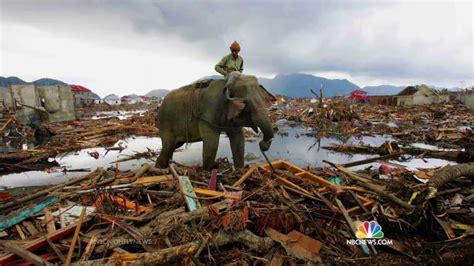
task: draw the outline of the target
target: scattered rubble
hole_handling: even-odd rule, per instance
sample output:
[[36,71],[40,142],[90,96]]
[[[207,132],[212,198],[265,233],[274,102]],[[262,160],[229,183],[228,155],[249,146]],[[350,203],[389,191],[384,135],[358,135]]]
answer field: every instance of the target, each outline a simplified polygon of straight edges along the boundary
[[[466,164],[460,174],[451,174],[455,171],[452,167],[440,168],[426,185],[413,178],[414,173],[407,170],[392,172],[389,181],[381,179],[376,169],[371,176],[351,171],[343,166],[330,162],[328,167],[306,170],[284,161],[277,161],[270,164],[252,165],[243,170],[218,169],[209,175],[195,167],[171,165],[169,170],[162,170],[146,164],[134,171],[117,172],[100,168],[89,174],[24,196],[0,205],[4,217],[0,221],[0,229],[5,234],[0,243],[4,249],[0,259],[0,265],[23,263],[71,263],[75,265],[120,264],[162,264],[176,262],[201,264],[248,263],[301,263],[305,262],[331,264],[364,262],[373,263],[384,261],[462,264],[472,263],[474,200],[473,180],[474,170],[472,163]],[[377,225],[380,238],[370,238],[371,242],[361,243],[361,233],[376,233],[364,230],[364,220]],[[367,164],[363,161],[351,164]],[[451,173],[448,179],[444,173]]]
[[4,154],[0,154],[0,169],[6,172],[13,171],[38,170],[45,168],[44,163],[48,163],[48,158],[53,158],[58,155],[87,148],[102,146],[107,147],[111,146],[124,137],[132,135],[151,136],[159,136],[159,130],[155,125],[156,117],[154,111],[149,111],[141,115],[135,115],[125,120],[119,120],[115,118],[110,118],[98,120],[91,120],[75,121],[72,123],[62,123],[52,124],[48,126],[48,130],[52,133],[52,137],[44,144],[36,146],[32,149],[21,150]]
[[[13,195],[7,191],[0,193],[0,265],[35,264],[97,265],[102,264],[271,264],[275,265],[379,263],[474,264],[474,183],[473,113],[463,106],[451,103],[426,106],[397,106],[349,104],[342,100],[311,102],[299,99],[282,102],[270,110],[276,129],[280,124],[303,125],[317,129],[316,138],[332,135],[345,138],[352,136],[389,135],[395,139],[376,147],[355,143],[329,146],[322,149],[345,153],[371,154],[371,158],[344,164],[328,161],[326,167],[302,168],[285,161],[249,165],[242,169],[235,169],[226,158],[219,160],[218,169],[208,172],[199,168],[173,162],[168,169],[158,169],[146,163],[133,170],[104,169],[100,167],[87,174],[53,186],[43,187],[23,195]],[[124,147],[109,147],[124,137],[134,135],[159,136],[159,129],[155,127],[155,112],[151,110],[123,120],[106,118],[47,125],[52,135],[46,143],[31,149],[0,155],[2,171],[22,171],[42,168],[41,164],[58,155],[86,148],[103,146],[110,150],[120,150]],[[454,164],[440,168],[409,168],[402,164],[408,158],[442,158]],[[123,158],[119,161],[157,157],[157,152],[150,150]],[[9,129],[24,129],[12,118]],[[248,153],[249,160],[268,157]],[[254,137],[254,132],[246,130],[246,137]],[[89,152],[94,158],[98,153]]]
[[318,129],[321,137],[328,134],[349,136],[356,135],[390,135],[405,143],[419,142],[432,144],[436,143],[438,146],[455,147],[463,147],[473,142],[472,133],[474,122],[474,113],[464,105],[451,103],[409,106],[376,105],[372,104],[349,104],[342,100],[328,102],[322,106],[318,103],[304,102],[293,103],[290,101],[283,109],[275,109],[272,117],[277,120],[284,118],[294,121],[301,122],[305,125]]

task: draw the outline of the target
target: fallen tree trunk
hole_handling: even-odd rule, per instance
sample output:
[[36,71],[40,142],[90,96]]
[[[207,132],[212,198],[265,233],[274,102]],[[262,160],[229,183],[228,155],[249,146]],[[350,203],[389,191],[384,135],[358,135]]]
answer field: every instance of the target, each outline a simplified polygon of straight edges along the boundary
[[464,163],[466,164],[450,165],[446,166],[437,171],[436,171],[435,175],[431,178],[427,184],[428,188],[428,192],[427,199],[436,197],[438,190],[443,186],[459,177],[464,176],[471,178],[474,178],[474,163]]
[[[140,233],[144,236],[144,241],[153,236],[150,236],[155,232],[161,235],[167,235],[165,234],[181,224],[188,222],[195,219],[206,220],[210,220],[212,211],[209,209],[220,210],[224,209],[230,206],[227,202],[219,202],[209,206],[201,208],[191,212],[189,212],[174,214],[174,210],[160,214],[153,220],[147,224],[139,228]],[[101,253],[105,252],[106,250],[115,248],[120,246],[126,244],[129,237],[128,235],[123,235],[114,238],[107,242],[107,243],[100,246],[96,247],[96,252]]]
[[[474,157],[470,152],[464,151],[436,151],[425,149],[413,147],[404,147],[404,148],[396,150],[396,154],[422,155],[425,157],[429,157],[454,161],[461,163],[468,161],[472,161]],[[361,145],[357,146],[345,145],[340,145],[324,146],[323,149],[331,150],[333,151],[345,153],[377,154],[382,156],[386,156],[391,154],[387,148],[387,144],[383,144],[382,146],[376,147]]]
[[358,184],[364,188],[374,192],[379,195],[404,208],[404,209],[411,210],[415,209],[416,207],[400,199],[393,194],[383,190],[374,185],[367,182],[364,178],[360,177],[356,174],[351,172],[340,165],[337,165],[331,162],[324,160],[322,161],[325,162],[336,168],[343,173],[348,177],[352,179],[359,182]]
[[[179,257],[187,255],[191,256],[196,253],[204,240],[198,240],[186,244],[159,250],[154,252],[138,253],[134,254],[130,253],[120,254],[111,258],[96,260],[75,263],[72,265],[80,265],[84,266],[104,264],[114,265],[118,264],[137,265],[154,265],[167,263]],[[258,252],[263,253],[268,252],[270,248],[274,245],[274,241],[268,237],[262,238],[247,230],[230,233],[226,233],[220,232],[213,236],[208,242],[208,244],[214,247],[218,247],[237,242],[242,244]]]

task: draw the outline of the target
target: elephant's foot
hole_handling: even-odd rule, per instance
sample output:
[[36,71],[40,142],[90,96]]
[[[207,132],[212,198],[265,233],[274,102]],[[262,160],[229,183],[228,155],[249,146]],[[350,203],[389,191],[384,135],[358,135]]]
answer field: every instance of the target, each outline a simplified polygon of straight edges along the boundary
[[234,167],[237,168],[243,168],[244,166],[244,161],[243,159],[241,160],[234,160]]
[[203,170],[208,171],[210,171],[214,168],[215,164],[210,164],[212,165],[205,165],[203,166]]
[[169,166],[169,160],[164,160],[160,157],[158,157],[157,161],[156,159],[155,167],[160,168],[162,169],[170,167]]

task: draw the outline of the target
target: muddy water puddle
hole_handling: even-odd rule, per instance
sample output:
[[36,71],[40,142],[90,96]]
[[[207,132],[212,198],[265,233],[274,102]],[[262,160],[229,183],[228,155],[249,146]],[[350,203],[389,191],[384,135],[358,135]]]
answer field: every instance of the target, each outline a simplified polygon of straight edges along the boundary
[[[115,162],[137,153],[151,150],[157,152],[161,149],[161,139],[157,137],[131,137],[118,141],[114,146],[126,147],[121,151],[108,151],[104,148],[92,148],[62,155],[55,158],[61,167],[42,171],[30,171],[0,176],[0,186],[8,188],[57,184],[77,176],[82,176],[98,167],[110,168],[115,167],[123,171],[137,168],[142,164],[146,162],[154,164],[154,160],[141,159],[122,162]],[[299,127],[282,126],[276,136],[267,155],[271,161],[283,159],[302,167],[310,166],[315,167],[325,166],[324,160],[340,163],[345,163],[373,157],[375,155],[365,155],[359,154],[351,155],[326,150],[320,147],[343,143],[335,138],[323,138],[319,140],[312,136],[316,131]],[[181,151],[175,152],[173,160],[188,165],[200,165],[202,160],[202,141],[184,146]],[[246,163],[253,162],[264,162],[264,158],[259,149],[258,143],[262,137],[260,136],[246,138]],[[363,143],[373,146],[379,146],[388,140],[394,140],[388,136],[377,136],[373,137],[364,137],[360,139],[351,138],[345,142],[351,144]],[[229,140],[225,135],[221,135],[217,158],[227,157],[232,162]],[[63,169],[83,169],[83,172],[63,172]],[[97,152],[99,156],[97,160],[88,154],[92,152]]]

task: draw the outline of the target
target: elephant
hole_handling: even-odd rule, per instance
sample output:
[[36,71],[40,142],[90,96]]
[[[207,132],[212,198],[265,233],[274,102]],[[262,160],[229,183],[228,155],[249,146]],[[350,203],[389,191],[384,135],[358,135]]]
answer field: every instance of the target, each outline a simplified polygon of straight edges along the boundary
[[259,142],[260,149],[264,151],[268,150],[274,137],[271,120],[268,114],[267,108],[276,98],[258,83],[256,76],[244,75],[239,75],[232,86],[226,86],[226,80],[213,80],[204,88],[200,88],[202,83],[191,84],[171,91],[164,99],[158,112],[157,124],[159,128],[162,142],[162,149],[156,163],[156,167],[167,168],[175,150],[185,144],[199,141],[203,141],[202,157],[204,170],[210,170],[214,167],[221,132],[225,132],[229,138],[234,165],[237,169],[244,166],[245,142],[243,132],[243,127],[251,127],[256,133],[260,129],[263,133],[263,140]]

